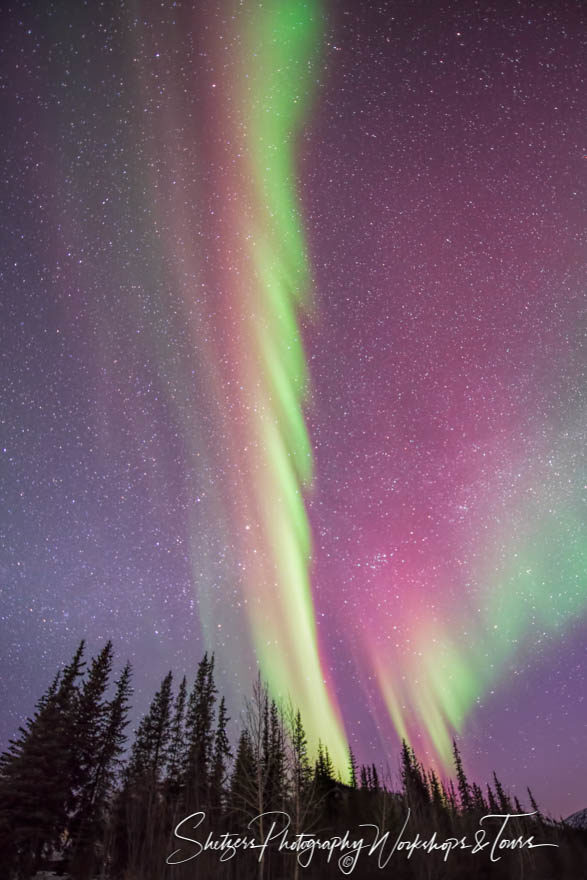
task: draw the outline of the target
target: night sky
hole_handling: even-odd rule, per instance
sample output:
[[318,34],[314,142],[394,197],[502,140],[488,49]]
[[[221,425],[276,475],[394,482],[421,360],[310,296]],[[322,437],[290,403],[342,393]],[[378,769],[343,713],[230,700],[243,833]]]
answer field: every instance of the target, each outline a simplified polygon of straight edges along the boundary
[[0,649],[3,745],[83,636],[93,652],[111,636],[121,665],[128,657],[134,666],[135,706],[142,712],[168,668],[191,677],[205,649],[216,651],[218,685],[227,694],[234,720],[260,664],[273,692],[299,704],[313,742],[322,735],[341,767],[347,738],[360,761],[397,763],[398,739],[406,736],[426,763],[447,770],[452,737],[457,734],[469,775],[485,781],[493,769],[522,800],[528,783],[540,804],[558,816],[587,806],[586,742],[587,616],[585,501],[585,186],[587,158],[584,69],[587,16],[583,2],[370,2],[294,0],[168,2],[48,2],[3,4],[1,33],[1,296]]

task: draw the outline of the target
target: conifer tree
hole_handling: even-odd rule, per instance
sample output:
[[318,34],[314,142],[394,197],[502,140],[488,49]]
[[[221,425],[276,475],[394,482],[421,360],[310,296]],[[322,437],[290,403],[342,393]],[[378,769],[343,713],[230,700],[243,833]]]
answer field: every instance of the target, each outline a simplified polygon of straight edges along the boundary
[[84,642],[82,640],[72,659],[38,703],[35,713],[20,730],[20,736],[12,742],[1,762],[0,777],[0,861],[7,869],[16,864],[19,875],[24,878],[34,875],[44,851],[51,847],[60,846],[69,822],[69,810],[72,800],[75,766],[72,760],[71,731],[75,729],[79,696],[77,681],[83,671]]
[[[99,730],[92,733],[92,751],[87,750],[87,739],[85,757],[85,783],[80,792],[77,811],[72,822],[72,832],[70,864],[70,874],[77,880],[91,876],[97,860],[96,845],[102,841],[108,820],[108,812],[121,757],[125,748],[127,720],[131,690],[131,666],[127,663],[118,679],[113,699],[105,703],[96,716],[96,723],[99,719]],[[105,649],[97,663],[99,669],[108,653]]]
[[188,704],[186,720],[187,753],[184,771],[184,781],[187,805],[191,811],[208,804],[214,744],[214,709],[217,691],[214,682],[214,656],[208,657],[206,652],[198,667],[195,683]]
[[226,796],[226,784],[230,760],[232,755],[226,727],[229,720],[226,710],[225,698],[222,697],[219,706],[214,746],[211,775],[210,802],[211,809],[218,813],[224,811]]
[[349,744],[349,785],[351,789],[357,789],[357,769],[356,760],[351,746]]
[[461,811],[470,813],[472,802],[470,786],[463,768],[461,756],[455,740],[453,740],[453,754],[456,771],[457,782]]
[[285,754],[283,726],[278,707],[275,701],[271,701],[269,710],[265,712],[265,723],[267,727],[264,737],[264,745],[265,751],[263,757],[265,772],[265,800],[266,808],[272,810],[282,809],[285,795]]
[[435,770],[431,770],[429,774],[429,788],[431,801],[437,813],[444,809],[444,800],[441,785]]
[[302,720],[299,708],[292,717],[290,712],[290,733],[292,756],[292,770],[294,790],[297,795],[302,796],[310,783],[311,779],[311,770],[308,756],[307,739]]
[[487,783],[487,788],[488,806],[491,813],[492,814],[498,815],[500,811],[499,806],[494,793],[490,785]]
[[93,788],[92,771],[101,742],[108,713],[108,703],[105,696],[109,683],[113,659],[112,642],[108,641],[104,648],[91,662],[85,680],[81,686],[74,727],[72,731],[72,748],[74,756],[75,770],[74,782],[76,786],[76,812],[83,811],[85,803],[91,795],[91,789]]
[[68,809],[70,816],[68,832],[68,846],[73,864],[83,861],[91,861],[89,853],[95,835],[94,820],[97,781],[95,777],[108,715],[108,703],[105,696],[109,683],[113,659],[112,642],[108,641],[100,653],[91,661],[85,680],[81,686],[73,728],[71,732],[72,786],[71,799]]
[[[406,742],[402,742],[401,769],[404,800],[381,785],[375,764],[360,766],[361,795],[348,796],[336,782],[328,748],[320,741],[313,771],[308,756],[308,746],[300,711],[283,713],[259,677],[247,706],[246,726],[240,736],[232,773],[226,702],[222,697],[215,714],[216,692],[213,675],[214,659],[204,655],[188,702],[185,678],[173,699],[171,672],[165,677],[138,728],[119,794],[113,795],[125,746],[131,672],[128,663],[117,681],[113,698],[107,698],[112,666],[112,646],[109,642],[90,664],[84,677],[83,642],[67,667],[56,676],[6,753],[0,757],[0,878],[30,880],[46,857],[65,852],[69,862],[64,866],[72,880],[86,880],[99,874],[106,880],[158,880],[166,875],[164,865],[175,808],[185,816],[192,805],[183,800],[183,785],[191,772],[192,790],[201,800],[199,806],[222,824],[228,808],[247,824],[264,810],[282,810],[290,816],[292,835],[332,827],[346,827],[349,803],[374,817],[382,829],[394,824],[408,803],[425,830],[431,824],[458,837],[471,831],[470,814],[502,813],[525,812],[517,796],[510,799],[495,772],[486,797],[478,784],[467,780],[457,745],[453,743],[458,796],[452,779],[445,786],[433,770],[426,770]],[[260,859],[256,867],[259,880],[283,875],[283,857],[274,851]],[[357,787],[357,764],[349,746],[349,773],[352,789]],[[455,853],[454,871],[471,870],[466,858]],[[262,840],[267,826],[261,818],[250,832]],[[527,793],[538,822],[545,822],[529,788]],[[512,820],[516,835],[523,832],[527,823]],[[197,865],[204,878],[211,866],[203,860]],[[172,873],[191,877],[190,867]],[[292,877],[297,880],[301,871],[295,861]],[[560,825],[557,840],[568,832]]]
[[544,816],[541,811],[534,797],[532,792],[528,786],[527,790],[531,806],[531,810],[536,814],[535,818],[541,825],[544,824]]
[[172,671],[170,671],[165,677],[151,704],[148,712],[142,720],[139,725],[133,745],[128,770],[128,778],[140,780],[150,788],[156,787],[161,780],[167,762],[171,728],[171,721],[170,717],[171,701]]
[[126,729],[129,723],[128,716],[130,706],[129,702],[132,694],[131,680],[132,672],[131,664],[127,662],[116,684],[115,694],[109,705],[107,718],[99,756],[96,778],[96,786],[98,791],[111,791],[116,781],[127,739]]
[[482,814],[487,812],[487,805],[483,796],[482,788],[476,783],[472,783],[472,801],[474,810]]
[[330,788],[334,780],[334,771],[331,759],[327,748],[319,739],[317,755],[315,766],[315,777],[317,782],[321,788]]
[[501,783],[497,777],[495,772],[493,772],[494,783],[499,807],[503,814],[513,813],[511,802],[509,798],[506,794]]
[[447,789],[445,789],[446,801],[450,811],[455,815],[458,811],[457,795],[456,793],[453,780],[449,778]]
[[373,763],[371,766],[371,786],[372,790],[376,791],[380,791],[380,786],[378,774],[375,764]]
[[163,680],[151,703],[148,711],[139,724],[131,750],[129,762],[125,769],[123,785],[115,804],[113,826],[112,860],[114,872],[122,874],[125,870],[148,877],[155,861],[155,854],[161,847],[166,831],[164,809],[161,797],[164,770],[167,763],[171,728],[172,676],[171,670]]
[[187,683],[184,675],[179,687],[174,706],[173,716],[171,721],[170,736],[166,774],[166,794],[169,803],[174,803],[178,800],[182,785],[184,767],[186,763],[186,743],[185,720],[187,697]]
[[257,772],[255,757],[248,730],[244,728],[240,733],[231,781],[230,794],[230,806],[238,814],[249,814],[257,809],[257,790],[256,786]]
[[418,761],[412,748],[403,739],[401,754],[401,776],[405,795],[408,805],[417,813],[422,811],[429,804],[430,800],[427,786],[423,770]]
[[367,769],[365,765],[361,765],[360,776],[360,785],[361,789],[367,790],[371,787],[369,779],[367,773]]

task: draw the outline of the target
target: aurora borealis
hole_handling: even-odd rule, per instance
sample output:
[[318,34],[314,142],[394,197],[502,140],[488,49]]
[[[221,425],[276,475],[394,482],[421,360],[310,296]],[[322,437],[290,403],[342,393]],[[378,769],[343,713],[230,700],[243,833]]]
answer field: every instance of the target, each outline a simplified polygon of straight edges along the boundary
[[54,669],[84,635],[92,646],[110,636],[134,664],[139,705],[169,668],[190,674],[205,649],[216,651],[220,684],[231,692],[234,716],[259,664],[273,691],[299,703],[313,742],[322,736],[341,768],[348,740],[361,761],[388,759],[394,773],[399,737],[406,736],[429,763],[445,770],[455,734],[470,772],[487,777],[492,769],[565,814],[586,805],[584,766],[587,611],[584,448],[585,211],[584,10],[580,2],[524,2],[503,10],[482,3],[382,4],[296,0],[143,3],[15,4],[4,12],[3,66],[4,99],[1,297],[6,338],[3,348],[2,593],[3,743],[13,732]]
[[242,583],[254,651],[276,695],[292,699],[308,719],[314,742],[325,737],[339,766],[345,767],[347,749],[335,702],[327,692],[319,656],[310,581],[311,536],[303,497],[312,480],[312,451],[303,415],[309,377],[296,313],[309,295],[310,277],[295,188],[294,140],[301,109],[306,99],[321,10],[298,0],[276,1],[257,11],[240,11],[234,26],[235,35],[242,38],[243,46],[223,100],[240,108],[231,122],[226,161],[221,167],[218,183],[225,204],[234,204],[222,228],[223,262],[219,283],[227,299],[230,324],[220,336],[223,351],[229,352],[221,384],[229,400],[228,433],[237,431],[238,441],[230,443],[229,459],[235,463],[231,484],[234,530],[241,538],[239,557],[243,568]]

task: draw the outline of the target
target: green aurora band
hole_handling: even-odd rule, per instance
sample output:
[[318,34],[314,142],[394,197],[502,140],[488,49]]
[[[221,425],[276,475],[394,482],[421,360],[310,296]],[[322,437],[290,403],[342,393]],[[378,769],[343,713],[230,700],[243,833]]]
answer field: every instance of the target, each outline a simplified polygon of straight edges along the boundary
[[301,710],[312,746],[323,739],[339,772],[346,774],[348,750],[336,701],[329,689],[319,649],[311,584],[311,536],[304,496],[310,489],[313,476],[313,456],[304,416],[309,390],[309,377],[299,324],[300,312],[311,313],[311,276],[295,184],[295,137],[308,113],[322,29],[322,11],[318,3],[299,0],[274,0],[262,4],[240,7],[236,13],[236,32],[242,49],[228,98],[233,109],[230,132],[231,155],[223,183],[230,203],[235,205],[225,246],[236,269],[225,277],[224,288],[230,288],[231,327],[229,338],[233,375],[230,431],[240,488],[235,494],[235,515],[242,544],[244,602],[256,656],[273,695],[290,701]]
[[438,620],[416,623],[412,636],[413,649],[402,656],[400,664],[383,646],[371,647],[371,656],[386,706],[398,734],[420,749],[423,740],[443,771],[451,767],[453,735],[462,733],[475,709],[485,696],[515,677],[518,664],[531,645],[535,656],[548,647],[549,641],[580,618],[587,606],[587,538],[577,483],[572,480],[573,467],[564,452],[552,453],[550,473],[536,464],[527,468],[525,486],[519,487],[503,519],[512,525],[509,535],[496,533],[484,562],[479,562],[474,579],[480,587],[476,600],[468,600],[463,611],[444,624]]

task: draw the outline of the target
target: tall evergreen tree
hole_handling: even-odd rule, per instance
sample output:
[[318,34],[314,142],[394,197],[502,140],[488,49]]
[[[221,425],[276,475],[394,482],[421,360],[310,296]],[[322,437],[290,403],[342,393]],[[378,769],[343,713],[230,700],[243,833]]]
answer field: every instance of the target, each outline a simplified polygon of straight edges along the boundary
[[74,863],[79,863],[82,859],[79,854],[83,853],[83,861],[87,863],[95,833],[94,820],[97,781],[96,772],[108,715],[108,703],[105,696],[109,683],[113,659],[112,642],[108,641],[100,653],[91,661],[85,680],[81,686],[73,728],[71,733],[72,789],[68,811],[70,815],[68,834],[68,849]]
[[79,794],[77,808],[72,824],[70,874],[77,880],[82,880],[92,875],[98,858],[96,848],[103,838],[107,822],[110,801],[126,740],[125,730],[129,723],[127,719],[131,692],[131,666],[127,663],[118,679],[113,699],[105,703],[96,716],[96,721],[100,721],[99,731],[92,731],[92,752],[86,748],[84,760],[86,769],[83,786]]
[[171,702],[172,672],[170,671],[165,677],[151,704],[148,712],[140,723],[132,749],[127,774],[129,778],[137,780],[150,787],[156,787],[161,780],[167,762],[171,728]]
[[372,790],[376,791],[380,791],[380,785],[378,773],[374,762],[371,766],[371,786]]
[[214,681],[214,656],[208,657],[206,652],[198,667],[195,683],[188,704],[186,722],[187,754],[184,772],[185,797],[190,810],[204,806],[208,803],[214,744],[214,710],[217,692]]
[[450,811],[454,814],[458,813],[458,808],[457,795],[455,789],[453,780],[449,779],[447,787],[445,790],[445,799]]
[[530,802],[531,809],[536,815],[536,819],[540,824],[544,824],[544,816],[541,811],[536,801],[530,788],[528,786],[527,790]]
[[423,770],[418,761],[412,748],[410,748],[405,740],[403,740],[401,754],[401,775],[405,797],[408,804],[416,814],[420,813],[428,806],[430,799],[426,782]]
[[370,780],[367,773],[367,767],[362,764],[360,772],[360,787],[365,790],[369,790],[371,786],[370,784]]
[[167,799],[170,804],[177,802],[182,788],[183,773],[187,758],[186,749],[186,740],[185,721],[187,697],[187,683],[184,675],[180,684],[176,698],[170,730],[170,736],[166,774],[166,789]]
[[495,772],[493,772],[494,783],[499,807],[503,814],[512,813],[513,811],[511,802],[509,798],[506,794],[501,783],[497,777]]
[[352,748],[349,743],[348,751],[349,749],[349,763],[348,767],[349,777],[349,784],[351,789],[357,789],[357,769],[356,760]]
[[257,808],[257,789],[256,785],[257,771],[254,752],[250,737],[249,732],[246,728],[241,731],[238,743],[230,787],[230,806],[240,816],[249,814],[253,815]]
[[[424,829],[430,825],[457,838],[471,831],[469,813],[512,813],[511,801],[495,773],[487,791],[488,805],[480,786],[466,779],[456,742],[454,748],[458,797],[451,779],[446,788],[434,771],[426,771],[409,745],[402,743],[401,767],[404,798],[380,786],[376,765],[360,767],[361,794],[349,797],[336,782],[328,750],[320,741],[313,774],[300,711],[283,714],[259,678],[247,707],[247,725],[241,734],[229,786],[227,782],[231,753],[227,730],[228,717],[223,697],[214,723],[216,698],[212,658],[204,657],[188,704],[185,678],[173,700],[171,672],[165,677],[137,731],[119,794],[112,797],[125,745],[131,669],[126,665],[110,700],[107,691],[112,665],[112,647],[109,642],[92,661],[84,677],[83,642],[69,665],[57,675],[0,761],[0,877],[27,880],[42,866],[43,858],[64,849],[69,857],[68,874],[75,880],[88,880],[99,873],[109,880],[132,878],[161,880],[175,807],[187,816],[187,804],[174,797],[195,765],[206,770],[204,776],[192,776],[198,785],[204,778],[201,806],[223,825],[228,807],[248,822],[264,810],[283,809],[290,817],[292,835],[324,827],[345,828],[349,803],[361,808],[383,828],[393,826],[409,804]],[[283,874],[283,856],[274,851],[257,861],[258,880]],[[349,747],[349,775],[356,788],[358,768]],[[466,857],[455,854],[455,870],[470,869]],[[262,839],[267,825],[260,818],[251,832]],[[533,823],[512,820],[516,836]],[[539,822],[544,822],[531,791],[527,792]],[[205,876],[210,867],[203,858],[198,866]],[[517,813],[524,811],[517,797],[513,799]],[[561,826],[555,839],[562,840],[567,831]],[[300,866],[295,862],[293,877],[297,880]],[[178,872],[188,877],[190,866]]]
[[275,701],[271,701],[270,707],[265,713],[264,752],[263,756],[265,783],[265,800],[266,808],[270,810],[277,810],[283,808],[285,792],[285,748],[283,727],[278,707]]
[[151,877],[155,869],[155,854],[162,848],[165,835],[165,806],[162,795],[164,772],[167,762],[171,729],[172,673],[168,672],[151,703],[148,711],[139,724],[131,750],[129,762],[125,769],[123,785],[115,804],[113,826],[112,861],[114,872],[122,874],[126,871],[140,875],[145,880]]
[[315,777],[316,781],[321,788],[329,789],[334,782],[334,770],[330,756],[327,748],[319,739],[317,755],[315,766]]
[[487,805],[484,798],[482,790],[477,783],[472,783],[472,798],[473,806],[474,810],[479,813],[483,814],[487,812]]
[[128,716],[132,691],[131,683],[132,671],[131,665],[127,662],[116,684],[115,694],[109,705],[108,713],[104,733],[102,739],[96,775],[96,787],[98,792],[111,792],[120,769],[127,739],[126,729],[129,723]]
[[19,738],[11,742],[9,749],[2,759],[0,771],[0,862],[9,870],[16,865],[20,878],[27,878],[35,873],[44,852],[61,845],[68,828],[72,793],[75,784],[74,767],[72,760],[71,731],[75,729],[79,696],[77,681],[83,673],[84,642],[82,640],[72,659],[39,702],[34,716],[21,728]]
[[298,708],[290,722],[290,733],[292,757],[291,762],[292,767],[293,785],[296,796],[302,797],[311,781],[311,770],[308,752],[307,739],[301,716],[300,710]]
[[472,805],[471,789],[463,768],[461,756],[455,740],[453,740],[453,755],[456,772],[458,790],[461,810],[464,812],[470,812]]
[[487,801],[489,809],[492,814],[498,815],[500,811],[499,805],[497,801],[494,793],[490,785],[487,783]]
[[222,697],[219,706],[211,773],[210,796],[210,806],[217,814],[225,809],[226,795],[226,785],[229,769],[229,762],[232,756],[227,730],[228,717],[226,711],[225,698]]
[[444,809],[445,804],[441,784],[435,771],[431,770],[429,774],[429,786],[431,802],[437,814]]

